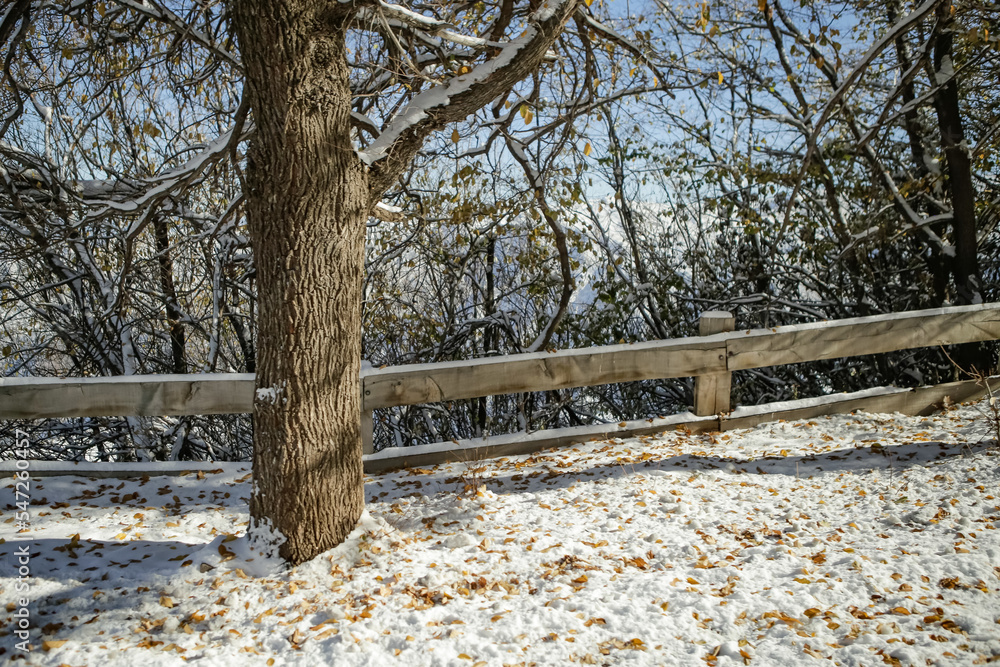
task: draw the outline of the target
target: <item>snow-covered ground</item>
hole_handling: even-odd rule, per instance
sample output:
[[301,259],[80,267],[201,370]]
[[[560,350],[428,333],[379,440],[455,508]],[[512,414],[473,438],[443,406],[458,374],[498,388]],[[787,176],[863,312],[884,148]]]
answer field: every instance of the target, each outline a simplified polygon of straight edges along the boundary
[[[971,665],[1000,660],[1000,457],[975,406],[962,406],[932,417],[855,414],[707,435],[679,432],[594,443],[533,455],[383,474],[366,479],[368,511],[347,543],[287,573],[250,551],[245,537],[250,471],[244,466],[222,465],[216,472],[130,481],[69,477],[32,479],[30,530],[16,532],[13,483],[5,484],[0,530],[3,662],[16,655],[18,598],[30,599],[30,665],[110,665],[382,665],[621,664],[654,665],[799,665],[818,659],[844,665]],[[28,545],[30,578],[17,580],[17,555]]]

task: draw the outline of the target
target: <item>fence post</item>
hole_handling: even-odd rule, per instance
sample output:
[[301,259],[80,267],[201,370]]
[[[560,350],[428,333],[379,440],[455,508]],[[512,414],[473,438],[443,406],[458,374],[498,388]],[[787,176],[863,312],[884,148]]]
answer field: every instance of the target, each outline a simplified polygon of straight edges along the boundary
[[360,400],[361,412],[361,418],[360,423],[363,448],[363,454],[365,455],[374,453],[373,434],[374,436],[373,410],[369,409],[365,406],[366,401],[365,397],[364,380],[365,371],[372,368],[372,364],[366,360],[361,360],[361,396]]
[[[696,375],[694,391],[694,413],[699,416],[708,416],[730,412],[731,373],[727,371]],[[735,330],[735,318],[732,313],[724,311],[707,311],[701,315],[699,322],[699,334],[703,336]]]

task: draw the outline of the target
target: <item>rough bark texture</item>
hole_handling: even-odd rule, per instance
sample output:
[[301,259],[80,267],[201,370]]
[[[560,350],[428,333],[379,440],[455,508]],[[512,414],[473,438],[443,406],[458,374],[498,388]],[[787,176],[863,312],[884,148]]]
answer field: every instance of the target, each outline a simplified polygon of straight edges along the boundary
[[360,418],[359,372],[364,233],[369,194],[366,175],[352,147],[350,135],[350,95],[342,19],[322,12],[327,5],[309,0],[238,0],[232,4],[233,22],[241,48],[256,131],[248,152],[246,208],[255,256],[258,290],[257,387],[274,392],[258,392],[253,415],[255,436],[251,514],[254,525],[268,524],[286,537],[279,554],[291,564],[301,563],[340,543],[355,526],[364,506]]
[[953,273],[956,291],[956,302],[961,305],[981,302],[981,285],[977,250],[975,196],[969,150],[964,131],[959,102],[958,84],[954,75],[953,50],[954,31],[958,28],[953,17],[951,2],[945,2],[937,9],[937,18],[943,27],[934,48],[934,71],[940,87],[934,99],[948,171],[948,185],[952,204],[954,241],[956,252],[953,263]]
[[[924,187],[931,187],[932,176],[927,165],[929,158],[925,149],[926,133],[922,123],[918,107],[915,103],[917,96],[913,78],[901,80],[901,101],[904,109],[902,126],[907,136],[912,164],[911,171],[915,180]],[[921,253],[931,276],[934,293],[933,304],[939,307],[948,302],[948,283],[950,272],[950,262],[938,249],[932,247],[930,253]],[[896,54],[899,64],[899,73],[902,78],[910,71],[913,64],[910,48],[903,34],[894,40]],[[937,203],[937,199],[943,194],[935,191],[933,197],[929,197],[920,203],[925,207],[927,215],[936,216],[945,212]],[[901,14],[898,0],[894,0],[887,5],[887,17],[889,26],[895,24]],[[934,233],[941,237],[945,236],[945,223],[939,223],[931,226]],[[911,242],[917,242],[915,237],[911,237]]]
[[[978,257],[977,222],[975,206],[976,194],[973,180],[969,146],[965,136],[960,106],[960,95],[956,78],[953,48],[954,34],[958,27],[951,2],[944,2],[937,8],[936,16],[942,28],[934,46],[933,61],[935,78],[941,86],[933,99],[941,135],[941,142],[947,165],[947,181],[953,216],[952,226],[955,255],[950,259],[955,288],[955,302],[959,305],[982,303],[982,283]],[[975,343],[958,346],[953,353],[954,361],[965,371],[976,369],[988,375],[997,363],[989,346]]]
[[185,335],[184,326],[181,322],[182,314],[178,306],[177,295],[173,277],[174,270],[172,254],[169,241],[169,232],[166,220],[161,216],[153,216],[153,224],[159,271],[160,286],[163,293],[171,347],[171,372],[175,374],[186,374],[185,347]]
[[250,505],[253,531],[269,525],[285,538],[279,553],[289,564],[301,563],[340,543],[355,526],[364,504],[360,407],[361,306],[365,225],[369,211],[411,160],[428,134],[475,111],[537,68],[579,0],[561,0],[546,10],[495,65],[484,65],[483,76],[448,87],[447,104],[427,104],[419,121],[408,123],[367,170],[352,146],[349,76],[345,35],[356,4],[307,0],[231,0],[231,17],[243,57],[245,89],[256,127],[248,152],[245,189],[246,211],[255,256],[258,299],[257,397],[254,403],[254,484]]

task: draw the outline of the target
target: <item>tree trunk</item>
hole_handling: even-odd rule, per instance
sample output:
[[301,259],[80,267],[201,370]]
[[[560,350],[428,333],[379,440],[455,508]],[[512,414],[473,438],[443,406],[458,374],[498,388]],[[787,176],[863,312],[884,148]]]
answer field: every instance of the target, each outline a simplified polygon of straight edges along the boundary
[[355,526],[364,507],[359,382],[364,231],[369,197],[367,176],[352,147],[350,132],[350,95],[345,43],[346,23],[328,4],[304,0],[234,0],[230,6],[246,73],[244,94],[249,95],[256,130],[248,152],[246,176],[246,211],[255,256],[258,290],[257,394],[254,403],[253,489],[250,504],[251,530],[277,529],[284,538],[278,553],[290,564],[299,564],[340,543]]
[[[901,102],[904,109],[902,124],[907,136],[912,164],[913,177],[921,188],[931,188],[932,176],[928,165],[929,157],[925,149],[925,132],[921,122],[919,108],[915,103],[917,96],[913,79],[901,81]],[[937,307],[944,305],[948,298],[948,282],[951,269],[949,258],[943,255],[938,248],[931,246],[929,252],[924,252],[924,246],[918,245],[919,250],[931,275],[933,290],[932,306]],[[899,76],[904,77],[913,64],[908,44],[905,35],[900,35],[893,41],[899,65]],[[935,216],[945,212],[936,204],[936,197],[941,194],[935,191],[933,196],[921,202],[925,208],[928,216]],[[900,11],[897,0],[887,5],[887,22],[890,26],[898,22]],[[945,233],[945,223],[932,225],[933,232],[942,238]],[[912,242],[919,243],[915,236],[911,236]]]
[[[490,236],[486,251],[486,291],[484,297],[484,305],[485,317],[488,321],[483,333],[483,349],[485,356],[489,356],[496,351],[497,345],[496,323],[491,319],[496,312],[495,299],[495,270],[496,240],[495,236]],[[490,427],[488,411],[488,397],[479,397],[477,408],[477,433],[479,437],[490,435]]]
[[971,163],[960,111],[958,85],[954,74],[953,51],[953,39],[956,28],[951,2],[945,2],[937,9],[937,19],[943,25],[934,47],[934,73],[940,88],[935,95],[934,102],[941,134],[942,147],[945,154],[948,170],[948,187],[952,205],[955,252],[953,268],[957,301],[961,305],[981,302],[981,284],[978,260],[975,203],[975,192],[971,171]]
[[[960,107],[958,86],[953,59],[953,37],[957,27],[951,2],[944,2],[936,9],[936,16],[942,27],[934,46],[933,62],[936,81],[941,87],[934,96],[934,105],[940,129],[942,146],[947,164],[947,180],[953,215],[952,225],[955,253],[951,260],[952,273],[955,285],[956,302],[960,305],[982,303],[981,276],[978,259],[977,225],[975,206],[975,196],[969,147],[965,136]],[[966,343],[954,349],[953,357],[962,370],[970,373],[974,368],[989,375],[995,363],[990,347],[979,343]]]
[[181,322],[182,313],[179,307],[173,276],[174,269],[172,254],[169,241],[169,233],[167,221],[163,216],[154,215],[152,221],[154,232],[160,283],[166,312],[171,350],[171,372],[175,374],[186,374],[185,347],[185,335],[184,326]]

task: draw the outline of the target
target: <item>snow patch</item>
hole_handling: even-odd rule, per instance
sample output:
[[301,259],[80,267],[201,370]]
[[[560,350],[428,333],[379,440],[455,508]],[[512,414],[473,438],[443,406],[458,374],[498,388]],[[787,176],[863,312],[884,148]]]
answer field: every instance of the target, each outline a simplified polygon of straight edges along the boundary
[[264,387],[256,389],[255,394],[255,401],[270,404],[276,404],[280,399],[283,404],[287,402],[287,397],[282,396],[287,385],[287,381],[283,381],[269,387]]
[[0,521],[0,590],[18,591],[17,552],[30,553],[31,574],[25,594],[50,646],[32,653],[33,665],[84,664],[129,667],[140,653],[149,664],[175,665],[181,659],[225,667],[271,662],[275,665],[434,665],[590,662],[643,665],[740,664],[801,665],[804,653],[842,664],[870,664],[872,655],[892,655],[907,663],[971,664],[1000,652],[995,616],[1000,595],[994,568],[1000,557],[995,491],[1000,482],[996,448],[989,444],[977,405],[961,405],[931,416],[847,414],[811,420],[775,422],[719,434],[667,429],[657,436],[619,437],[493,460],[485,476],[488,492],[474,498],[459,497],[463,462],[365,477],[366,510],[344,543],[297,567],[284,571],[270,559],[281,536],[261,525],[243,535],[252,483],[244,465],[222,464],[199,475],[94,482],[74,477],[32,478],[30,530]]

